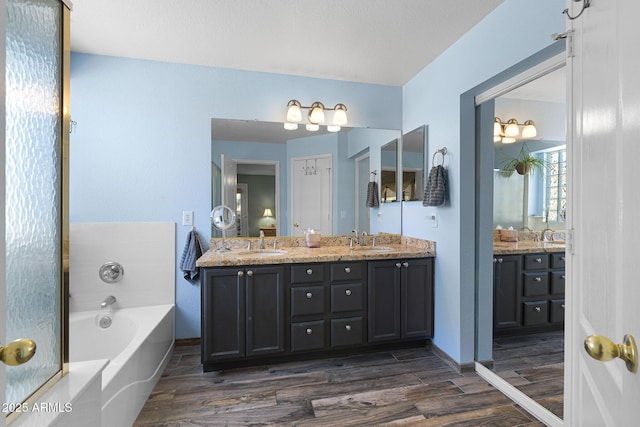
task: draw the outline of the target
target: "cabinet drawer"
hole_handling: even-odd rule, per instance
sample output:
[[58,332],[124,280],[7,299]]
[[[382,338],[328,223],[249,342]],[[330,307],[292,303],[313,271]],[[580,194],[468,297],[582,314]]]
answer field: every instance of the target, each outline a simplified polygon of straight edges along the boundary
[[353,317],[355,318],[337,319],[331,320],[331,346],[336,347],[351,346],[363,344],[363,317]]
[[552,271],[551,274],[551,293],[558,295],[564,295],[565,291],[565,271]]
[[551,300],[550,322],[555,323],[560,323],[564,321],[565,303],[565,299],[558,299],[554,300]]
[[325,307],[325,293],[324,286],[305,286],[303,287],[299,287],[291,288],[291,316],[307,315],[314,314],[320,314],[324,313]]
[[301,265],[295,265],[291,266],[291,283],[315,283],[324,281],[323,264],[303,264]]
[[523,322],[524,326],[540,325],[548,323],[548,301],[533,301],[529,302],[525,302],[523,309]]
[[334,312],[359,311],[363,309],[363,287],[361,283],[351,283],[349,284],[337,284],[331,285],[331,311]]
[[325,320],[319,320],[317,321],[293,323],[291,326],[291,352],[321,349],[325,347]]
[[552,268],[565,268],[565,253],[555,253],[551,255],[551,264]]
[[532,254],[530,255],[524,255],[524,270],[549,269],[549,254]]
[[532,296],[542,296],[547,295],[548,291],[548,272],[543,272],[539,273],[525,272],[524,275],[524,279],[523,294],[525,297]]
[[357,281],[362,279],[362,263],[356,262],[352,263],[336,263],[330,265],[330,279],[332,282],[337,281],[353,280]]

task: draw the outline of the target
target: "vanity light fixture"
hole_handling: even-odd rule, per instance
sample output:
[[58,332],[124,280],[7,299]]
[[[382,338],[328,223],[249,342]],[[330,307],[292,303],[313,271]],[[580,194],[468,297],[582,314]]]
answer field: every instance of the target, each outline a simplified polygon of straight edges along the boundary
[[[509,119],[507,122],[502,122],[500,118],[495,117],[493,134],[494,138],[494,142],[501,142],[507,144],[516,142],[516,138],[520,137],[523,139],[529,139],[537,136],[537,131],[535,124],[532,120],[526,120],[522,125],[514,118]],[[520,132],[520,126],[523,126],[522,132]]]
[[298,123],[302,121],[302,109],[308,109],[307,123],[305,126],[308,131],[315,131],[319,130],[321,124],[325,124],[325,111],[333,111],[333,119],[332,123],[326,125],[329,132],[338,132],[342,127],[348,123],[346,111],[347,107],[341,103],[337,104],[332,108],[325,107],[323,103],[316,101],[309,106],[304,106],[298,101],[294,99],[289,101],[287,104],[286,122],[284,124],[284,128],[288,130],[296,130],[298,127]]

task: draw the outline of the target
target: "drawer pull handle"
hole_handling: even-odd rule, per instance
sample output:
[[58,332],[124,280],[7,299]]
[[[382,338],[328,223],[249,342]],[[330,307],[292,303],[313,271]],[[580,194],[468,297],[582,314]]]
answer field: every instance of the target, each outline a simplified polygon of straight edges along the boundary
[[248,270],[247,273],[248,276],[253,276],[253,272],[252,270]]
[[311,335],[313,331],[312,330],[311,328],[307,328],[306,331],[307,335]]
[[537,312],[540,312],[541,311],[541,307],[537,306],[533,309]]
[[403,264],[401,264],[405,267],[408,267],[409,266],[408,262],[403,262]]
[[244,272],[242,271],[238,271],[237,275],[239,276],[237,277],[242,277],[244,276]]
[[541,282],[541,277],[535,277],[534,281],[535,280],[537,282]]
[[308,275],[312,275],[313,274],[313,270],[311,269],[307,269],[306,272]]
[[401,266],[401,262],[400,264],[399,262],[395,264],[397,268],[400,268]]
[[345,290],[345,294],[348,296],[349,296],[353,293],[352,292],[350,289],[346,289],[348,290]]
[[347,331],[351,331],[352,328],[351,325],[346,325],[345,328]]
[[351,268],[349,267],[345,267],[345,269],[344,269],[346,273],[350,273],[351,272]]
[[540,263],[542,262],[542,259],[539,257],[535,259],[535,262]]
[[311,292],[307,292],[306,294],[306,298],[309,299],[311,299],[313,295]]

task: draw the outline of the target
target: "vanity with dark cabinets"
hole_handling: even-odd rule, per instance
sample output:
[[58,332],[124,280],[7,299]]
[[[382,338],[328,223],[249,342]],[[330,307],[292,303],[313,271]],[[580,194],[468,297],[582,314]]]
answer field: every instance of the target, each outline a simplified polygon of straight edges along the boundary
[[202,334],[201,341],[203,367],[205,371],[233,366],[239,366],[312,357],[321,357],[360,351],[382,345],[406,344],[411,342],[422,343],[433,336],[433,257],[395,259],[292,263],[268,265],[246,265],[202,268],[201,283]]
[[494,255],[494,333],[497,335],[538,332],[561,329],[564,323],[565,293],[565,256],[564,252],[546,253],[500,254]]

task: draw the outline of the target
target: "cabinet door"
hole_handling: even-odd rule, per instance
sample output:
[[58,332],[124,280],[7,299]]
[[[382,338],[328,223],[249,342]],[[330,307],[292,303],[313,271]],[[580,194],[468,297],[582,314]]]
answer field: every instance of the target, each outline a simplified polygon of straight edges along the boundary
[[404,339],[433,337],[433,259],[428,258],[426,259],[411,259],[402,261],[401,276],[401,337]]
[[246,356],[284,352],[285,316],[285,305],[284,266],[269,266],[267,267],[250,267],[246,269]]
[[507,256],[497,255],[494,259],[494,327],[499,328],[520,326],[521,322],[521,310],[520,299],[522,284],[522,256],[518,255],[511,255]]
[[245,285],[244,270],[232,268],[222,268],[220,269],[203,269],[204,273],[201,291],[202,307],[201,323],[202,335],[202,361],[204,362],[220,359],[234,358],[244,356],[245,352]]
[[368,342],[377,342],[391,340],[396,340],[401,337],[400,322],[400,289],[401,261],[372,261],[368,263]]

